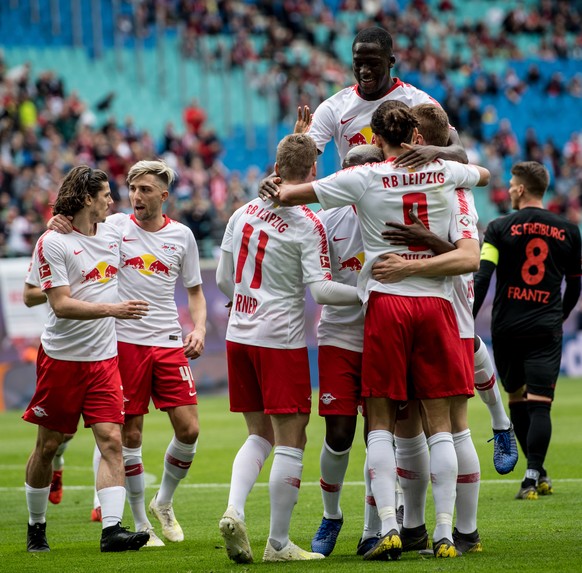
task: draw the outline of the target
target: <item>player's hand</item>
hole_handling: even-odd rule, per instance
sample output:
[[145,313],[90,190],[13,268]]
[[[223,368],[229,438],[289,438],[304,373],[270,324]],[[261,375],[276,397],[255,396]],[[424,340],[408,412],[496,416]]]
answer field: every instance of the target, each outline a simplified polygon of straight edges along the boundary
[[397,167],[406,167],[411,169],[415,169],[431,162],[438,158],[440,151],[438,147],[427,145],[422,145],[416,144],[412,145],[402,142],[401,147],[408,150],[394,160],[394,165]]
[[205,336],[205,331],[195,329],[186,336],[183,344],[185,356],[190,359],[195,359],[201,356],[204,350]]
[[233,304],[232,300],[231,302],[230,300],[225,306],[228,310],[228,318],[230,318],[232,310]]
[[395,222],[386,222],[387,227],[393,227],[382,232],[382,237],[393,245],[408,246],[422,246],[427,244],[428,240],[432,234],[423,223],[416,215],[413,210],[409,210],[409,215],[410,219],[414,223],[407,225]]
[[260,182],[258,193],[260,198],[265,201],[269,199],[276,199],[279,194],[279,189],[278,184],[280,184],[282,180],[278,177],[267,177]]
[[132,319],[136,320],[146,316],[149,310],[149,305],[146,301],[140,300],[126,300],[112,305],[112,316],[118,319]]
[[294,127],[294,134],[303,134],[307,132],[311,123],[312,115],[310,109],[308,105],[304,105],[303,108],[300,106],[298,107],[297,120]]
[[394,283],[399,282],[412,274],[411,271],[414,261],[410,261],[401,257],[401,256],[392,253],[390,254],[384,254],[380,256],[378,261],[372,266],[372,277],[376,280],[382,283]]
[[70,216],[68,217],[60,214],[54,216],[48,221],[47,225],[47,229],[55,231],[61,234],[67,234],[71,233],[74,229],[72,223],[72,217]]

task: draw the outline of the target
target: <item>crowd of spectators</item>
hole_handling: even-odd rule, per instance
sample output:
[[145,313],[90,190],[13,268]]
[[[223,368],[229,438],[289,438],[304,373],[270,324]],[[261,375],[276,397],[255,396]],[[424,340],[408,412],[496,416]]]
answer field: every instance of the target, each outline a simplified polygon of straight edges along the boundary
[[[377,23],[394,32],[399,76],[419,72],[436,77],[445,93],[442,103],[462,135],[471,160],[485,165],[493,172],[489,196],[500,214],[509,210],[506,175],[509,164],[521,159],[534,159],[545,163],[552,175],[552,192],[548,207],[579,224],[582,189],[582,133],[574,133],[565,144],[541,139],[533,128],[525,134],[516,134],[509,119],[496,117],[496,106],[482,104],[485,96],[501,97],[517,104],[535,84],[549,97],[563,94],[582,99],[582,75],[565,79],[557,72],[544,84],[538,65],[532,64],[522,79],[508,66],[500,73],[485,73],[482,63],[485,58],[522,58],[514,37],[525,34],[537,40],[537,58],[582,58],[581,12],[573,2],[546,0],[509,10],[500,2],[492,2],[484,23],[459,22],[451,15],[461,0],[442,0],[439,4],[413,0],[402,11],[395,0],[343,0],[339,17],[324,0],[260,0],[254,3],[231,0],[210,3],[199,0],[142,1],[138,3],[139,25],[129,19],[119,23],[127,34],[144,33],[162,17],[167,27],[181,26],[183,55],[208,59],[210,64],[243,67],[267,61],[267,69],[253,76],[258,90],[274,89],[278,96],[280,121],[290,121],[298,104],[308,104],[314,109],[320,101],[354,80],[338,40],[352,35],[361,27]],[[207,125],[205,111],[194,100],[184,110],[182,127],[168,126],[159,142],[146,132],[136,129],[130,117],[122,125],[87,107],[52,70],[33,71],[29,65],[14,66],[0,58],[0,256],[27,256],[45,227],[62,175],[72,166],[83,162],[109,172],[117,210],[129,210],[124,176],[129,166],[142,158],[164,157],[179,175],[168,205],[168,214],[192,228],[205,258],[214,257],[230,213],[250,198],[255,197],[259,181],[271,166],[250,167],[246,173],[232,172],[225,166],[220,138]],[[213,53],[204,49],[204,37],[229,33],[233,42],[219,45]],[[450,50],[445,38],[464,37],[467,50]],[[467,81],[462,87],[449,82],[450,73],[461,71]],[[484,137],[484,125],[499,125],[491,137]]]

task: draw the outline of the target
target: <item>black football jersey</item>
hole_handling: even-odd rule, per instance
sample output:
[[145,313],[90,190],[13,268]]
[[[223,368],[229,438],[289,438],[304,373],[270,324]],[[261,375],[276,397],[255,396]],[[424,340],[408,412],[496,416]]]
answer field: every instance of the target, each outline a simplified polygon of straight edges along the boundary
[[529,336],[551,332],[561,331],[563,314],[561,286],[564,276],[579,276],[581,272],[581,238],[579,228],[562,217],[544,209],[528,207],[490,222],[485,234],[485,242],[495,246],[499,254],[496,271],[496,286],[492,318],[492,335]]

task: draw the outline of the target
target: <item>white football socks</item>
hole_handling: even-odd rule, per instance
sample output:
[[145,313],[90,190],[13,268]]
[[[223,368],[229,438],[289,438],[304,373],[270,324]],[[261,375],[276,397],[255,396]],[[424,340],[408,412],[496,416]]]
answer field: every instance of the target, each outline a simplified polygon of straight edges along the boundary
[[233,462],[228,504],[228,506],[233,506],[243,521],[245,517],[245,507],[246,501],[259,475],[262,468],[272,449],[271,443],[260,436],[254,434],[249,436],[238,452]]

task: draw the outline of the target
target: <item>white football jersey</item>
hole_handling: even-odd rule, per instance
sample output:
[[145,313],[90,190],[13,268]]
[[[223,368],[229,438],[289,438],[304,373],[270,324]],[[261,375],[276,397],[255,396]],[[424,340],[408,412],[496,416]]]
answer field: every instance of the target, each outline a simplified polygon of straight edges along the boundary
[[393,78],[394,82],[391,88],[382,98],[372,101],[365,100],[359,94],[358,84],[343,89],[320,104],[314,112],[312,122],[307,132],[314,140],[318,149],[322,152],[329,141],[334,140],[341,160],[343,160],[349,149],[357,145],[375,143],[374,138],[370,124],[373,113],[383,101],[394,100],[401,101],[410,107],[424,103],[428,103],[441,106],[438,102],[421,90],[409,84],[404,83],[397,78]]
[[465,274],[453,277],[453,295],[452,304],[457,321],[461,339],[474,338],[474,321],[472,313],[474,298],[474,278],[472,273]]
[[119,270],[119,292],[121,299],[140,299],[148,302],[149,310],[146,316],[139,320],[118,320],[116,325],[118,340],[139,345],[171,348],[183,346],[182,329],[178,319],[178,312],[174,297],[176,281],[181,277],[184,287],[189,288],[202,283],[197,245],[191,230],[183,224],[165,217],[165,225],[156,232],[148,232],[141,228],[133,216],[120,213],[108,217],[107,221],[118,228],[121,234],[121,262]]
[[[460,338],[474,338],[474,321],[472,313],[474,298],[474,281],[472,272],[467,274],[453,277],[453,293],[452,304],[459,328]],[[468,229],[479,220],[472,191],[467,189],[456,189],[456,193],[461,216],[453,215],[449,230],[449,240],[454,243],[463,238],[472,238]],[[462,218],[464,214],[468,215],[467,219]]]
[[432,232],[448,240],[451,217],[462,230],[464,237],[478,239],[476,224],[460,205],[456,188],[473,187],[479,180],[479,174],[476,168],[451,161],[437,160],[415,171],[393,166],[393,157],[383,162],[363,165],[342,170],[313,184],[318,199],[324,209],[355,204],[365,249],[365,262],[358,281],[359,296],[366,303],[370,291],[406,296],[436,296],[452,300],[452,280],[448,277],[409,277],[398,283],[382,284],[374,280],[371,275],[371,268],[378,257],[384,253],[394,253],[409,259],[428,258],[435,255],[431,250],[422,246],[405,247],[391,244],[383,238],[381,233],[386,229],[385,222],[392,221],[404,224],[410,223],[409,212],[413,208],[419,218]]
[[[357,286],[357,280],[364,263],[364,249],[358,219],[352,205],[326,211],[320,211],[318,215],[325,227],[328,239],[332,278],[336,282],[353,286]],[[318,345],[330,345],[357,352],[363,352],[364,316],[363,308],[358,305],[344,306],[324,305],[318,326]]]
[[221,246],[224,251],[232,253],[235,269],[233,302],[226,335],[227,340],[249,345],[273,348],[292,349],[305,347],[305,320],[304,316],[305,284],[331,279],[331,273],[327,237],[323,226],[317,215],[305,206],[280,207],[269,201],[264,202],[258,198],[238,209],[229,220]]
[[[33,261],[26,280],[30,285],[39,283],[42,291],[63,286],[69,286],[71,297],[78,300],[97,303],[119,303],[117,272],[119,268],[121,235],[118,229],[106,223],[101,223],[96,226],[96,235],[87,236],[75,231],[65,235],[48,230],[38,241],[33,256]],[[44,351],[49,357],[60,360],[87,362],[109,359],[117,355],[117,345],[114,318],[104,318],[91,320],[77,320],[57,318],[49,303],[48,321],[41,336],[41,341]]]

